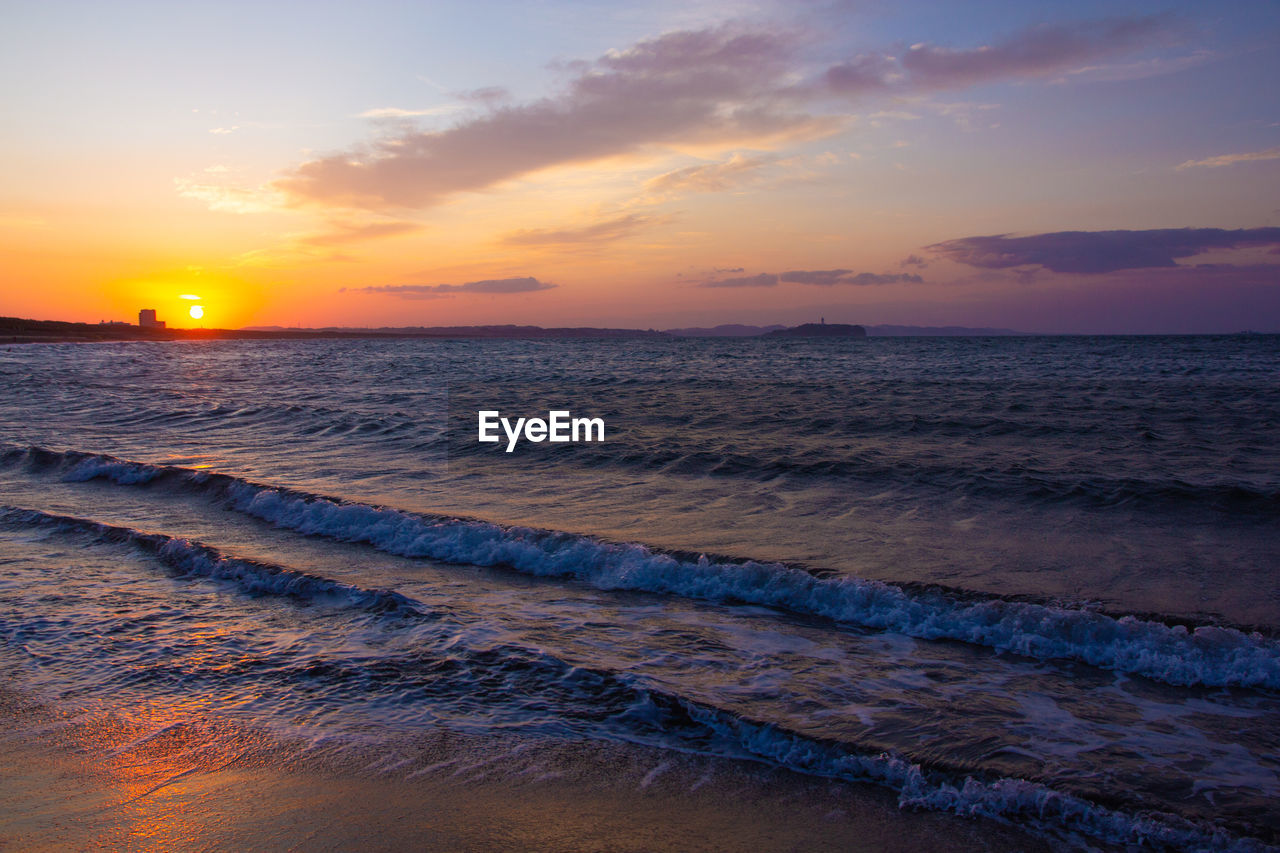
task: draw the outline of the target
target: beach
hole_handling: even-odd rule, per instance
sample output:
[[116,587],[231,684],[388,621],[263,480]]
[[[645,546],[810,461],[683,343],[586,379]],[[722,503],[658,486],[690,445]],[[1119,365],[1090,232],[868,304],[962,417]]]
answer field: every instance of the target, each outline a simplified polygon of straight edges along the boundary
[[484,745],[450,742],[447,737],[403,745],[405,754],[438,764],[469,753],[472,763],[408,775],[381,755],[368,764],[352,755],[329,755],[188,720],[168,724],[158,735],[150,722],[120,718],[66,720],[6,691],[1,711],[6,730],[0,805],[4,811],[3,848],[18,850],[111,849],[399,850],[486,851],[521,849],[601,851],[765,849],[780,850],[916,850],[926,847],[990,851],[1048,849],[1043,843],[1011,828],[983,820],[955,821],[936,814],[899,811],[892,797],[874,787],[817,782],[787,773],[760,774],[758,768],[667,756],[653,751],[602,746],[592,754],[546,746],[535,759],[516,749],[507,755],[519,772],[493,774],[492,759],[479,758]]

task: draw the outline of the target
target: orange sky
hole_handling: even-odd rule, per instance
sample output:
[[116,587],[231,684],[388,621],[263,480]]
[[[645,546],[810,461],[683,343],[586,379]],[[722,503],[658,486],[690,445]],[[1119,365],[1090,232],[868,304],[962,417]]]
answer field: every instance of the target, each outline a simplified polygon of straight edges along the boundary
[[[118,5],[109,16],[95,6],[19,4],[1,44],[0,68],[20,85],[2,97],[13,122],[0,139],[4,176],[0,213],[4,315],[85,321],[132,320],[147,306],[172,326],[521,324],[656,327],[741,322],[829,321],[1001,325],[1046,332],[1109,311],[1135,312],[1150,286],[1169,294],[1168,331],[1204,318],[1207,299],[1228,326],[1254,316],[1279,325],[1273,285],[1278,170],[1275,89],[1259,84],[1280,50],[1255,34],[1276,17],[1274,7],[1242,2],[1230,18],[1200,21],[1154,2],[1067,4],[958,16],[956,4],[917,2],[897,11],[656,2],[582,19],[575,3],[549,4],[539,17],[512,3],[481,12],[458,2],[413,11],[395,3],[308,17],[302,7]],[[1032,252],[1006,261],[973,252],[969,237],[1119,230],[1140,234],[1135,249],[1090,265]],[[1206,287],[1190,268],[1229,261],[1229,288]],[[1162,230],[1191,227],[1217,231],[1169,248]],[[205,317],[193,321],[181,294],[200,295]]]

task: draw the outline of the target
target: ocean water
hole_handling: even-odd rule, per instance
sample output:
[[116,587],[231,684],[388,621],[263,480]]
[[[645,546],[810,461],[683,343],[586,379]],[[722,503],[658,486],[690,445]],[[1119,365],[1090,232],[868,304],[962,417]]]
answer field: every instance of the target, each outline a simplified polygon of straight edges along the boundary
[[[15,685],[62,709],[178,705],[316,742],[364,744],[442,730],[564,743],[625,743],[885,786],[907,807],[997,818],[1074,846],[1250,850],[1280,842],[1280,337],[1243,336],[809,340],[323,341],[21,345],[0,349],[0,664]],[[558,409],[606,420],[603,444],[497,446],[475,442],[477,409],[527,417]]]

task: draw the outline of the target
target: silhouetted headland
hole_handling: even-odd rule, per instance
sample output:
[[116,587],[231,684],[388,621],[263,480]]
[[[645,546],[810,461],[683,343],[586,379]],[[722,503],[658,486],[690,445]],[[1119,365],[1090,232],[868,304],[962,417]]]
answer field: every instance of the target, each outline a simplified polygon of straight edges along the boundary
[[766,333],[764,337],[866,337],[867,333],[865,328],[861,325],[843,324],[808,323],[791,328],[776,330]]

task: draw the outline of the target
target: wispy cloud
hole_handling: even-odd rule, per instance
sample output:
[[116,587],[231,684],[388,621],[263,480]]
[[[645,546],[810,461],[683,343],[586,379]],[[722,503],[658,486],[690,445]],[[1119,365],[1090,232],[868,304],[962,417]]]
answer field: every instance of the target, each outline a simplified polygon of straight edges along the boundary
[[431,284],[378,285],[350,288],[341,288],[338,292],[354,292],[372,294],[390,294],[405,299],[428,299],[446,297],[458,294],[477,294],[498,295],[536,292],[554,288],[558,286],[532,277],[511,278],[473,281],[462,284]]
[[203,183],[177,177],[175,184],[179,196],[203,201],[210,210],[237,213],[259,213],[277,209],[282,206],[283,200],[280,194],[273,189],[260,187],[243,187]]
[[422,230],[423,226],[418,223],[403,221],[384,221],[369,223],[330,223],[330,229],[326,232],[300,237],[299,242],[314,246],[327,246],[347,244],[373,239],[397,236],[416,232]]
[[830,270],[794,270],[781,273],[779,278],[784,282],[824,286],[847,285],[865,286],[904,283],[923,283],[923,278],[917,274],[903,273],[893,273],[879,274],[867,272],[855,273],[846,269],[834,269]]
[[1176,167],[1177,171],[1198,167],[1218,168],[1233,165],[1239,163],[1280,159],[1280,146],[1259,151],[1221,155],[1198,160],[1191,160],[1184,162]]
[[714,279],[703,282],[698,286],[712,288],[764,287],[776,287],[780,278],[775,274],[762,273],[754,276],[728,278],[724,279]]
[[849,95],[920,92],[959,88],[1002,79],[1043,78],[1068,72],[1080,66],[1123,53],[1146,44],[1167,30],[1169,21],[1162,17],[1129,17],[1055,25],[1046,25],[1025,29],[993,44],[967,49],[955,49],[928,43],[916,43],[901,55],[866,53],[827,69],[823,80],[831,92]]
[[1068,71],[1061,77],[1052,82],[1065,83],[1076,81],[1089,82],[1107,82],[1137,80],[1174,73],[1200,65],[1213,59],[1215,55],[1210,51],[1198,50],[1186,55],[1171,57],[1154,57],[1128,62],[1107,63],[1098,65],[1085,66]]
[[[831,113],[832,96],[912,96],[999,80],[1056,76],[1149,45],[1169,29],[1164,17],[1128,17],[1030,28],[988,45],[963,50],[921,42],[904,51],[868,53],[813,73],[806,54],[812,38],[795,32],[758,29],[740,23],[666,33],[590,60],[559,63],[567,82],[557,94],[524,103],[510,103],[507,91],[493,87],[453,96],[479,106],[446,129],[428,131],[406,126],[369,143],[305,162],[289,171],[274,185],[295,203],[375,210],[426,208],[459,193],[481,190],[552,167],[577,164],[661,149],[767,149],[835,133],[852,121],[850,114]],[[723,163],[693,165],[653,178],[649,192],[721,190],[752,179],[773,161],[769,156],[738,154]],[[367,111],[364,116],[393,122],[435,111],[388,106]],[[981,105],[964,105],[954,117],[964,125]]]
[[445,104],[427,108],[415,109],[407,109],[395,107],[383,107],[366,110],[357,116],[361,118],[382,119],[396,119],[449,114],[463,109],[463,105],[455,104]]
[[829,269],[825,270],[792,270],[776,274],[764,273],[753,276],[710,280],[702,282],[699,286],[715,288],[772,287],[785,283],[821,286],[833,286],[842,285],[865,286],[910,283],[923,283],[923,277],[908,273],[889,273],[881,274],[866,272],[856,273],[848,269]]
[[932,245],[926,248],[951,260],[981,269],[1005,269],[1034,266],[1061,273],[1096,274],[1134,269],[1175,267],[1178,259],[1188,258],[1211,250],[1280,245],[1280,226],[1232,230],[1208,228],[1160,229],[1136,231],[1123,230],[1092,232],[1055,232],[1018,237],[1003,235],[967,237]]
[[776,163],[778,158],[770,155],[750,156],[737,153],[724,162],[690,166],[665,173],[647,182],[646,189],[655,193],[668,193],[692,191],[722,191],[751,180],[759,175],[761,170]]
[[704,30],[669,33],[605,55],[592,62],[573,64],[574,74],[563,93],[522,105],[502,106],[438,132],[409,132],[373,144],[369,150],[352,150],[301,164],[276,185],[297,202],[369,208],[418,208],[435,204],[454,193],[479,189],[545,168],[630,153],[654,144],[767,144],[769,140],[813,138],[840,128],[841,120],[798,111],[781,96],[787,87],[797,40],[789,35],[723,26]]
[[558,229],[531,229],[515,231],[502,237],[500,242],[509,245],[533,246],[544,245],[563,245],[608,242],[623,239],[652,224],[660,218],[638,214],[627,214],[581,227]]
[[507,100],[511,97],[509,90],[500,86],[487,86],[459,93],[456,96],[468,101],[492,105]]

